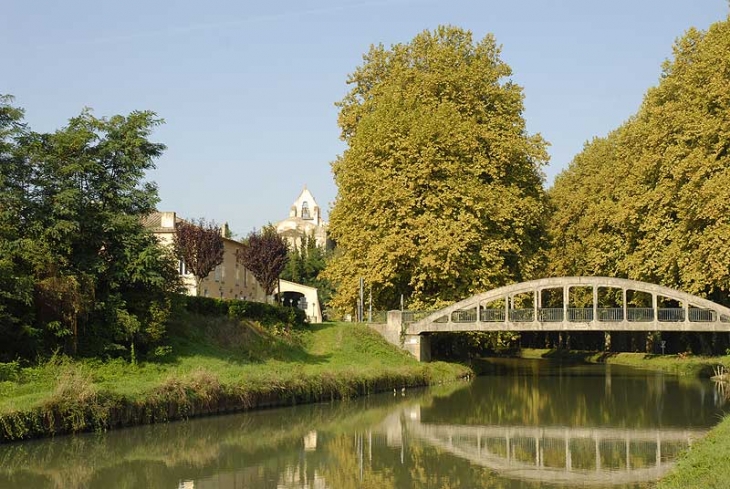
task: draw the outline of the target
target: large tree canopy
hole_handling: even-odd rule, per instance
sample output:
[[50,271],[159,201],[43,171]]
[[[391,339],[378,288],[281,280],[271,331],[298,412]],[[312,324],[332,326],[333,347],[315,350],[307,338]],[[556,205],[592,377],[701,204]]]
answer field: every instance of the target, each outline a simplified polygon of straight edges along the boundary
[[551,226],[554,246],[550,259],[555,274],[602,274],[626,277],[671,286],[727,303],[730,288],[730,96],[730,19],[714,24],[706,33],[691,29],[675,43],[673,59],[664,63],[660,85],[649,90],[637,114],[607,137],[591,141],[559,177],[550,193],[556,212]]
[[22,112],[10,106],[10,98],[0,98],[0,272],[0,333],[4,347],[0,356],[31,355],[63,348],[72,353],[112,352],[159,340],[164,328],[165,312],[168,308],[167,292],[176,289],[178,281],[173,260],[142,225],[141,217],[152,211],[157,201],[156,186],[143,181],[146,171],[154,167],[154,159],[160,155],[165,146],[147,140],[152,130],[161,121],[151,112],[134,112],[126,116],[96,118],[88,110],[70,120],[67,126],[53,133],[36,133],[21,124]]
[[375,307],[395,307],[402,293],[420,306],[460,299],[470,294],[534,275],[535,257],[542,245],[546,210],[540,167],[547,159],[543,138],[525,133],[522,89],[509,80],[511,68],[500,59],[500,49],[491,35],[474,44],[471,33],[454,27],[439,27],[436,31],[419,33],[411,42],[390,47],[373,46],[348,81],[352,88],[340,103],[339,125],[348,148],[332,165],[338,192],[330,217],[330,232],[339,247],[325,274],[339,286],[334,304],[342,308],[352,307],[356,300],[358,277],[372,285]]

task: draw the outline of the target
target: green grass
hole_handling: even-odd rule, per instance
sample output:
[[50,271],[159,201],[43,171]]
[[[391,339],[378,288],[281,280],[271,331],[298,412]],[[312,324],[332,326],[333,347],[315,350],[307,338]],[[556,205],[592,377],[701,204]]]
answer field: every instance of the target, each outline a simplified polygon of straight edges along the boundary
[[716,366],[723,365],[726,369],[730,369],[730,356],[703,357],[703,356],[658,355],[642,353],[574,351],[547,349],[522,349],[518,355],[522,358],[548,358],[611,364],[630,366],[636,368],[667,372],[680,376],[711,377]]
[[657,489],[684,489],[691,488],[714,489],[723,489],[730,488],[730,417],[726,417],[721,423],[711,430],[709,434],[692,445],[691,449],[683,454],[668,476],[664,477],[657,485]]
[[60,432],[79,431],[170,419],[220,410],[236,410],[252,407],[347,397],[398,386],[430,384],[452,380],[470,373],[466,367],[438,362],[427,364],[418,363],[408,354],[396,348],[365,326],[349,323],[314,325],[304,330],[265,329],[256,324],[228,319],[188,315],[170,326],[172,352],[166,357],[134,364],[118,359],[106,361],[53,358],[39,365],[20,369],[0,384],[0,439],[14,439]]

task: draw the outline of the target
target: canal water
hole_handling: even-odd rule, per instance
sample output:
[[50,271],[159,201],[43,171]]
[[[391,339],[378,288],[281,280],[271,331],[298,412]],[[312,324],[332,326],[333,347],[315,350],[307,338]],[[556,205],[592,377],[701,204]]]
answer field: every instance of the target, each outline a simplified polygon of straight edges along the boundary
[[563,365],[541,360],[491,360],[487,376],[427,389],[401,390],[354,400],[223,416],[128,429],[102,434],[88,434],[0,446],[0,488],[154,488],[183,489],[296,488],[551,488],[556,487],[643,488],[670,470],[678,454],[707,432],[730,407],[723,394],[709,381],[682,379],[658,373],[599,365]]

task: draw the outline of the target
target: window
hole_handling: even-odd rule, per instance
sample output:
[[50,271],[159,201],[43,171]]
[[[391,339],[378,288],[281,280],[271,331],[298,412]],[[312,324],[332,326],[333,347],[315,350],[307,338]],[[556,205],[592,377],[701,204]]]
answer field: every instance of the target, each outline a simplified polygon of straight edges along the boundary
[[214,272],[214,280],[216,281],[220,281],[221,279],[221,271],[222,269],[221,265],[219,265],[215,267]]
[[305,201],[302,204],[302,219],[311,219],[308,203],[309,202]]
[[186,266],[185,262],[183,260],[179,260],[178,265],[178,270],[180,275],[185,276],[183,275],[188,275],[189,273]]

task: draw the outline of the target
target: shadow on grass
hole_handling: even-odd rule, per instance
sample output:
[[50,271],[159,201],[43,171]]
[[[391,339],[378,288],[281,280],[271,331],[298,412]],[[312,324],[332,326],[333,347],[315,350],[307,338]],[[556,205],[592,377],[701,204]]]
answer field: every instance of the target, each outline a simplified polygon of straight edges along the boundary
[[312,328],[308,326],[296,328],[285,328],[281,326],[263,326],[257,323],[221,317],[212,317],[188,314],[172,322],[168,328],[171,351],[164,356],[148,358],[147,362],[172,365],[179,364],[183,358],[193,356],[204,356],[240,365],[262,364],[270,360],[314,365],[327,363],[331,355],[319,355],[310,353],[306,347],[306,340]]

